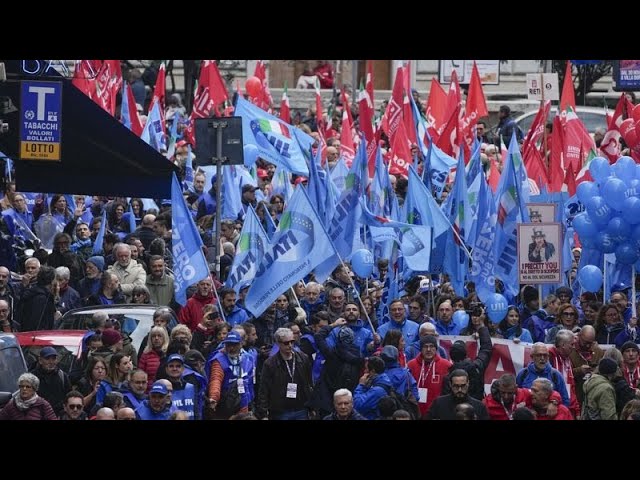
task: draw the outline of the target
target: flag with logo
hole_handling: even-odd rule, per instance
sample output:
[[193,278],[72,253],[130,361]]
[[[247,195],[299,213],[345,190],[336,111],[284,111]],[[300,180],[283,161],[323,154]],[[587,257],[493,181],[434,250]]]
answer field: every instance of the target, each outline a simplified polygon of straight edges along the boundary
[[179,304],[184,306],[187,300],[186,293],[189,286],[209,277],[209,268],[202,247],[203,243],[192,216],[183,196],[181,187],[175,174],[173,172],[171,193],[172,209],[172,248],[174,281],[175,299]]
[[293,173],[304,176],[309,175],[303,152],[310,150],[315,140],[309,135],[276,117],[264,111],[242,98],[237,99],[235,114],[242,117],[243,137],[243,145],[255,145],[258,149],[258,156]]
[[253,282],[245,300],[246,308],[257,318],[283,293],[312,271],[315,267],[329,258],[334,257],[336,266],[338,262],[335,249],[310,201],[304,188],[296,188],[293,195],[282,216],[276,233],[265,249],[263,257],[257,268]]

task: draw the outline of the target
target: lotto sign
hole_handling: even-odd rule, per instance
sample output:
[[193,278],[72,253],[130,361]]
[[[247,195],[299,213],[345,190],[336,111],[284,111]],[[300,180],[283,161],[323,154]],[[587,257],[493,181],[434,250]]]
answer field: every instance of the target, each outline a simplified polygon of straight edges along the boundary
[[22,81],[21,86],[20,141],[20,159],[27,160],[61,161],[61,130],[62,82]]

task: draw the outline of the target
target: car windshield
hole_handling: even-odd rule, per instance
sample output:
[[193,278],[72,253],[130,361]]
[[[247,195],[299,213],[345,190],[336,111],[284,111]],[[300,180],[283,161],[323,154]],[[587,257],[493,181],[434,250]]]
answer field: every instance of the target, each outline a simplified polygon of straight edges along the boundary
[[[58,357],[58,367],[65,372],[70,372],[75,369],[76,357],[77,352],[74,352],[64,346],[52,346],[56,349]],[[23,352],[29,371],[31,371],[37,366],[40,352],[46,345],[32,345],[28,346],[23,346]]]
[[17,381],[20,375],[27,371],[25,367],[23,358],[19,346],[12,346],[7,348],[0,348],[0,391],[5,392],[13,392],[17,390]]

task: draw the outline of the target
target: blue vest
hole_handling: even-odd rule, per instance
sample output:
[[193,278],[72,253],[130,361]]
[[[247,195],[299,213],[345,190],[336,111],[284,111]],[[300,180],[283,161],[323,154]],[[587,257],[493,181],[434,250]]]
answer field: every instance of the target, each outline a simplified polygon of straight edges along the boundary
[[123,396],[128,399],[131,405],[133,410],[137,410],[143,403],[144,399],[143,400],[139,400],[133,393],[128,391],[128,392],[123,393]]
[[193,385],[185,382],[185,386],[184,389],[178,390],[174,389],[172,396],[172,404],[175,409],[186,412],[189,416],[189,420],[195,420],[195,410],[196,406],[195,389]]
[[319,349],[312,334],[306,334],[301,337],[308,340],[314,349],[315,352],[313,356],[312,373],[312,378],[314,385],[319,381],[322,369],[325,362],[325,359],[322,353]]
[[149,400],[144,400],[139,408],[135,410],[136,416],[141,420],[168,420],[172,413],[177,409],[172,405],[166,407],[160,412],[156,412],[151,409],[149,405]]
[[[241,377],[244,387],[244,393],[240,394],[241,400],[240,407],[247,407],[254,397],[254,390],[255,368],[252,357],[245,353],[240,355],[240,369]],[[224,374],[223,382],[221,388],[221,394],[225,392],[230,388],[237,388],[237,383],[238,377],[234,371],[234,369],[237,373],[237,367],[232,367],[226,354],[222,352],[218,352],[213,360],[218,360],[223,370]]]

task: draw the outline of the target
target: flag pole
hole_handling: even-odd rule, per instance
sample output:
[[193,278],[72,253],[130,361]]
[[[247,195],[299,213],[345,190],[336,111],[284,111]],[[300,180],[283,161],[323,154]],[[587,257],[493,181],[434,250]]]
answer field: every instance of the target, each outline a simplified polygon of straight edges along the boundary
[[215,284],[214,279],[210,277],[212,281],[213,290],[217,300],[217,307],[220,314],[224,322],[226,323],[226,317],[223,310],[223,307],[216,288],[215,289]]

